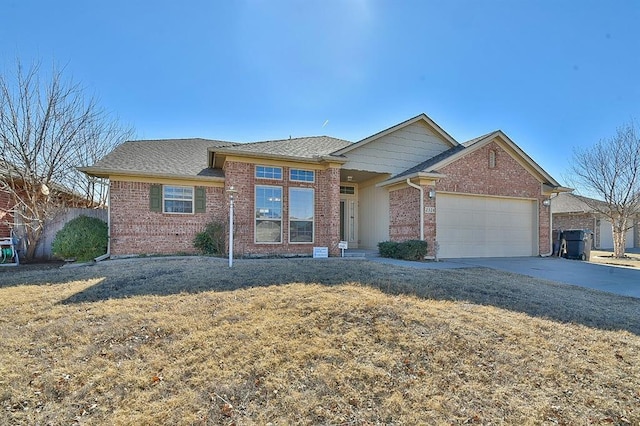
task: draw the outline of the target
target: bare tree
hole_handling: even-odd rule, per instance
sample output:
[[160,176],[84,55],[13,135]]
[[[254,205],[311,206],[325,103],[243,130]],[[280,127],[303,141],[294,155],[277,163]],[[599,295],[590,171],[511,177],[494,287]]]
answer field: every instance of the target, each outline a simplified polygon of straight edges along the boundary
[[573,162],[571,170],[576,187],[588,194],[601,200],[592,202],[585,200],[593,210],[607,218],[612,223],[614,244],[614,256],[618,258],[625,256],[626,232],[633,227],[634,223],[640,213],[640,139],[636,123],[632,121],[617,129],[616,135],[610,138],[601,140],[590,148],[574,148]]
[[88,180],[75,167],[91,164],[130,135],[131,130],[121,128],[97,103],[93,97],[86,96],[82,87],[70,80],[63,79],[62,71],[54,67],[50,75],[41,79],[40,64],[35,64],[26,69],[17,61],[16,73],[12,75],[0,75],[0,189],[9,193],[14,203],[13,213],[17,222],[23,225],[22,236],[27,243],[26,259],[32,259],[46,222],[57,214],[62,208],[72,206],[89,206],[102,201],[104,196],[96,186],[97,182]]
[[[79,136],[80,143],[76,155],[76,166],[85,166],[94,164],[105,156],[117,146],[133,136],[133,130],[123,128],[117,121],[97,120],[89,124]],[[74,169],[68,185],[84,197],[86,207],[105,207],[108,201],[108,179],[91,176]]]

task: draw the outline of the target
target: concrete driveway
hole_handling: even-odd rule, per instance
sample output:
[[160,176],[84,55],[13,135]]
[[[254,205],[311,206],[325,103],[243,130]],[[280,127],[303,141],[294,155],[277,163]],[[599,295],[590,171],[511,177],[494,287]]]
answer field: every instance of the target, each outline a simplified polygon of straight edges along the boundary
[[444,263],[451,263],[459,265],[478,266],[511,272],[563,283],[575,285],[626,296],[640,298],[640,269],[636,269],[597,264],[555,257],[519,257],[517,258],[481,258],[459,259],[447,259]]

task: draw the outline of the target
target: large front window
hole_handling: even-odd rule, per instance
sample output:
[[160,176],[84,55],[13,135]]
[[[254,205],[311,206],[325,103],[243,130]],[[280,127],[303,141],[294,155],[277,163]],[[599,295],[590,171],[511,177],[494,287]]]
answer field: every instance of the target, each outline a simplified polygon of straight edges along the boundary
[[312,243],[314,240],[314,190],[309,188],[290,188],[289,193],[289,241],[292,243]]
[[256,219],[255,228],[255,239],[256,243],[280,243],[282,240],[282,188],[274,186],[256,186],[255,193],[255,215]]
[[176,213],[189,214],[193,213],[194,187],[171,186],[165,185],[163,188],[163,211],[166,213]]

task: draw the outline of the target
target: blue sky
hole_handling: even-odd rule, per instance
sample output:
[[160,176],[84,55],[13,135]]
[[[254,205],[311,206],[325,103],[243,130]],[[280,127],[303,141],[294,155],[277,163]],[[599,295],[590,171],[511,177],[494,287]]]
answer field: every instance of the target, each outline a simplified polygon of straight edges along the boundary
[[25,64],[41,59],[45,69],[52,62],[65,66],[65,74],[84,85],[89,93],[97,95],[102,106],[136,129],[137,139],[199,137],[243,142],[325,134],[355,141],[424,112],[460,142],[500,128],[562,184],[575,146],[586,146],[615,133],[615,129],[632,118],[640,120],[640,2],[636,0],[511,0],[385,1],[371,0],[248,1],[184,0],[180,1],[92,0],[4,0],[0,8],[0,71],[13,71],[17,57]]

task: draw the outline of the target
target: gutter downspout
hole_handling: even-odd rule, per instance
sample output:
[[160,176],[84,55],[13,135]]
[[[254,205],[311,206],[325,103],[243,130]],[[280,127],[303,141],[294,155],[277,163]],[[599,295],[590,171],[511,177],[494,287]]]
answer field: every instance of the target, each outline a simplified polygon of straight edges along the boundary
[[110,203],[110,181],[107,190],[107,197],[108,201],[107,210],[107,224],[108,228],[107,243],[107,253],[98,257],[94,258],[94,262],[99,262],[110,258],[111,234],[111,212]]
[[420,240],[424,242],[424,189],[420,186],[415,184],[410,181],[410,178],[406,178],[406,183],[410,186],[419,190],[420,192]]

